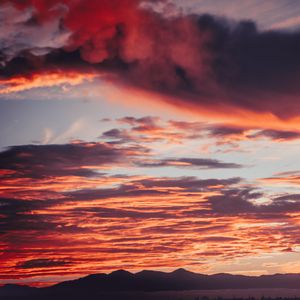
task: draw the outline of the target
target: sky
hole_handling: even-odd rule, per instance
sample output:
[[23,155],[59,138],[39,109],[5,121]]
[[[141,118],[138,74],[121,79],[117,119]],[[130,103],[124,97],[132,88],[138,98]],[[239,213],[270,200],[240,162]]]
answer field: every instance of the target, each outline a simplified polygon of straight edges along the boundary
[[300,3],[288,0],[189,0],[185,1],[88,0],[3,0],[0,6],[0,47],[0,284],[15,283],[43,286],[85,275],[122,269],[137,272],[145,269],[169,271],[179,268],[206,274],[225,273],[253,275],[300,272],[300,165],[299,161],[300,133],[299,71],[300,67]]

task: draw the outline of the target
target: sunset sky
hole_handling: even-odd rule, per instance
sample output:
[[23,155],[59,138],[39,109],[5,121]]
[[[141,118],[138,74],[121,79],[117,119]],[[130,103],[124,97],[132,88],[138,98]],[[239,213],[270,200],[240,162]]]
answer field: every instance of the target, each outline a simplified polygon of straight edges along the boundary
[[41,286],[94,273],[124,269],[135,272],[145,269],[169,271],[179,268],[206,274],[225,273],[252,275],[299,272],[300,268],[300,48],[300,2],[290,0],[1,0],[0,6],[0,283],[19,283]]

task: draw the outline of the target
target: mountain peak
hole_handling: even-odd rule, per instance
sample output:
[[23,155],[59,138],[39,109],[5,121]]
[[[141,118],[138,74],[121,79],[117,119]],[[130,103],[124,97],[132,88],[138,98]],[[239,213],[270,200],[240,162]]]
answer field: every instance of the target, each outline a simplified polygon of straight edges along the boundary
[[179,268],[175,270],[171,273],[178,274],[183,274],[192,273],[183,268]]
[[111,276],[129,276],[133,275],[131,272],[121,269],[114,271],[109,274]]
[[163,271],[146,270],[143,270],[134,274],[137,276],[155,276],[167,274],[168,273],[161,272]]

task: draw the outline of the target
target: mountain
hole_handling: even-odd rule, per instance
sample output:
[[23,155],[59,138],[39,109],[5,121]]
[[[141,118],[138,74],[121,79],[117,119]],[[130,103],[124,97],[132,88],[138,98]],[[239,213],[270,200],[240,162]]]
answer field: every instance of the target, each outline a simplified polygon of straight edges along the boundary
[[10,284],[6,284],[0,288],[0,299],[7,299],[5,298],[11,299],[23,297],[32,295],[36,293],[38,289],[37,288],[21,285]]
[[[109,274],[94,274],[81,278],[75,280],[62,282],[52,286],[44,288],[33,288],[24,286],[12,285],[6,285],[0,288],[0,299],[4,299],[3,297],[11,296],[18,297],[23,296],[29,299],[35,299],[39,296],[42,299],[67,299],[76,299],[81,296],[85,295],[98,295],[108,293],[135,292],[175,291],[198,290],[237,289],[287,288],[292,289],[300,289],[300,274],[282,274],[255,276],[249,276],[225,274],[221,274],[207,275],[190,272],[183,269],[179,269],[169,273],[145,270],[134,274],[123,270],[115,271]],[[84,299],[91,299],[90,297]],[[121,298],[126,299],[126,297]]]

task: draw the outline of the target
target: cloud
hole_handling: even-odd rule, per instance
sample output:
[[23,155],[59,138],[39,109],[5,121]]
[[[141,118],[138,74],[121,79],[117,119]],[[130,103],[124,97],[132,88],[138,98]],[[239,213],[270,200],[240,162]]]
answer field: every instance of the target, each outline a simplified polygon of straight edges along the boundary
[[190,167],[202,169],[217,169],[238,168],[242,168],[243,166],[239,164],[233,163],[223,162],[215,159],[195,158],[177,158],[175,159],[150,160],[149,161],[145,160],[145,162],[138,163],[140,167],[179,167],[183,168],[186,167]]
[[[296,140],[300,138],[300,132],[296,130],[279,130],[267,128],[263,129],[254,126],[250,127],[243,127],[224,124],[202,124],[202,131],[206,132],[207,136],[213,138],[221,139],[231,141],[256,140],[263,139],[267,139],[271,140],[275,142],[282,142]],[[188,128],[189,124],[185,125],[181,124],[182,127],[187,126]]]
[[71,264],[69,261],[60,259],[55,260],[50,258],[51,259],[44,258],[42,259],[34,259],[19,263],[16,266],[16,268],[26,269],[41,268],[49,268],[58,267],[67,266]]
[[[202,156],[207,155],[207,153],[223,153],[236,152],[245,153],[270,141],[275,147],[275,143],[281,143],[294,142],[300,140],[300,134],[298,130],[286,130],[272,129],[267,127],[264,129],[257,126],[240,126],[227,123],[219,123],[165,120],[149,116],[141,118],[130,117],[129,116],[116,120],[119,126],[105,131],[97,138],[105,140],[116,145],[141,144],[147,145],[152,151],[148,156],[136,161],[136,166],[153,167],[174,167],[199,169],[226,168],[237,168],[246,167],[239,164],[230,162],[215,160],[205,157],[199,157],[197,148],[203,153]],[[174,157],[169,157],[163,153],[167,149],[173,153]],[[192,152],[185,154],[187,147],[191,147]],[[158,157],[162,154],[162,158]]]
[[221,179],[200,179],[196,177],[192,177],[170,178],[160,178],[162,177],[156,179],[154,178],[143,179],[135,181],[139,187],[139,185],[148,188],[167,188],[165,187],[174,188],[180,188],[186,192],[205,191],[208,187],[212,188],[221,186],[234,185],[242,182],[242,178],[235,177],[237,178]]
[[[172,217],[173,216],[169,213],[164,211],[165,210],[156,211],[150,212],[152,211],[144,211],[123,209],[119,209],[100,207],[88,207],[84,208],[81,208],[75,209],[71,212],[80,214],[85,213],[102,218],[111,218],[120,219],[124,218],[143,219],[147,218],[156,219],[164,219]],[[127,196],[125,193],[123,196]]]
[[290,131],[276,130],[266,129],[264,130],[258,131],[258,132],[252,135],[250,135],[250,138],[254,137],[255,138],[259,137],[263,137],[271,139],[275,141],[284,141],[295,140],[300,138],[300,132],[296,131]]
[[86,199],[84,200],[90,201],[102,199],[125,198],[152,197],[173,195],[171,194],[175,193],[179,187],[183,193],[203,192],[212,190],[229,185],[233,185],[241,182],[242,178],[216,179],[198,179],[195,177],[189,177],[169,178],[159,177],[157,178],[152,178],[132,180],[113,188],[103,189],[83,189],[75,191],[65,192],[64,195],[72,201]]
[[148,143],[163,142],[171,144],[174,143],[182,143],[183,140],[192,138],[191,134],[183,130],[179,131],[176,127],[169,124],[169,122],[165,122],[158,117],[154,117],[148,116],[140,118],[130,117],[128,116],[120,119],[116,119],[121,126],[127,126],[124,128],[114,128],[107,131],[103,133],[100,137],[106,139],[118,140],[122,143],[134,142],[139,143]]
[[222,125],[213,125],[208,128],[209,130],[209,135],[212,137],[219,137],[236,136],[243,136],[244,132],[248,129],[239,127]]
[[267,128],[262,129],[262,128],[253,126],[249,127],[242,127],[237,125],[223,124],[209,124],[197,122],[189,122],[169,121],[169,124],[173,127],[187,132],[190,134],[190,138],[200,138],[204,137],[213,138],[217,139],[223,142],[233,142],[251,140],[269,139],[275,142],[286,142],[296,140],[300,138],[300,132],[297,130],[283,130]]
[[0,27],[6,29],[1,31],[0,37],[2,64],[6,63],[22,54],[22,52],[27,52],[34,56],[43,56],[55,49],[60,49],[66,44],[71,34],[67,29],[61,26],[61,19],[68,9],[68,8],[62,5],[53,5],[49,13],[56,17],[41,22],[37,19],[36,10],[33,6],[28,6],[23,9],[19,9],[8,1],[4,1],[0,7]]
[[272,177],[262,178],[260,180],[263,184],[270,185],[278,185],[278,184],[290,186],[298,186],[300,183],[300,172],[298,171],[290,171],[288,172],[281,172],[274,175]]
[[131,138],[130,137],[127,132],[127,131],[123,129],[123,130],[115,128],[110,130],[109,130],[103,133],[102,137],[105,138],[119,139],[123,139],[127,140]]
[[[165,96],[165,100],[182,108],[207,109],[224,113],[247,111],[256,114],[268,114],[284,119],[299,116],[300,108],[296,100],[299,94],[298,70],[300,62],[299,55],[299,32],[259,31],[253,21],[234,22],[208,15],[184,15],[177,13],[171,17],[154,11],[137,0],[115,1],[78,1],[74,3],[68,0],[56,1],[39,4],[33,1],[27,1],[21,4],[17,1],[9,3],[5,1],[1,6],[1,12],[7,11],[9,16],[14,15],[17,21],[8,21],[14,18],[4,18],[3,28],[8,29],[8,33],[3,34],[1,52],[3,71],[2,80],[6,81],[12,77],[52,68],[65,69],[71,66],[79,71],[89,66],[99,73],[107,74],[117,85],[124,84]],[[9,32],[20,32],[19,36]],[[43,60],[38,59],[42,54]]]
[[205,238],[201,241],[206,242],[215,242],[217,243],[226,241],[225,242],[231,241],[236,242],[238,239],[239,238],[229,237],[216,236],[212,236],[210,237]]
[[0,94],[5,95],[7,94],[20,92],[28,90],[35,88],[41,88],[66,85],[71,86],[78,85],[84,82],[90,81],[97,76],[91,73],[80,73],[72,71],[63,71],[59,70],[57,71],[51,71],[43,73],[34,73],[29,76],[20,76],[2,80],[0,82]]
[[120,165],[124,164],[128,165],[128,159],[140,156],[147,153],[147,149],[141,146],[118,147],[107,143],[95,143],[76,142],[69,144],[32,145],[13,146],[0,153],[0,168],[4,173],[4,177],[9,178],[15,178],[28,177],[37,179],[45,177],[54,176],[58,177],[63,176],[72,176],[87,177],[100,175],[92,169],[106,168],[118,163]]
[[224,214],[257,214],[256,218],[257,217],[261,218],[268,217],[268,215],[278,217],[277,214],[281,215],[286,213],[297,212],[300,208],[300,201],[290,201],[293,199],[297,199],[296,195],[291,195],[276,197],[268,200],[272,201],[270,203],[256,204],[252,201],[264,197],[264,194],[256,191],[250,188],[245,189],[230,189],[226,191],[221,195],[216,195],[208,198],[210,203],[211,203],[212,211],[217,213]]
[[[79,276],[91,272],[109,271],[123,266],[132,269],[167,267],[183,264],[190,267],[201,258],[201,265],[204,269],[217,259],[222,264],[237,258],[291,248],[299,239],[297,232],[298,224],[296,213],[299,209],[299,194],[275,194],[271,195],[240,178],[219,178],[177,177],[121,176],[114,173],[108,175],[81,177],[79,181],[72,182],[73,174],[64,173],[64,177],[59,181],[61,174],[50,171],[42,173],[42,179],[30,178],[20,187],[24,174],[13,174],[11,186],[5,181],[11,174],[6,174],[2,180],[0,204],[1,209],[0,224],[1,244],[3,248],[1,259],[2,270],[0,279],[39,276],[68,275]],[[47,145],[31,152],[32,169],[27,175],[37,174],[32,170],[38,167],[43,156],[40,151],[44,150],[53,165],[59,160],[58,169],[65,169],[64,165],[71,167],[63,153],[70,154],[70,148],[65,145],[53,145],[53,149]],[[94,150],[85,152],[87,144],[79,144],[77,162],[76,166],[101,160],[102,155],[108,149],[112,165],[122,152],[115,152],[106,145],[96,143],[91,146]],[[7,150],[12,158],[21,154],[28,153],[31,148],[25,145]],[[51,160],[51,152],[55,159]]]

